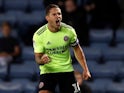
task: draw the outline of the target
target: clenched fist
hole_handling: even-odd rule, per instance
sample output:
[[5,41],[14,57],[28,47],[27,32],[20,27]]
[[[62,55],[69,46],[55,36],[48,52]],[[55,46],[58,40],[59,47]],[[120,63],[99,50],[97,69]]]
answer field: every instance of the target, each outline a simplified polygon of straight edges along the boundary
[[50,59],[47,54],[44,54],[41,58],[43,64],[49,63],[50,61]]

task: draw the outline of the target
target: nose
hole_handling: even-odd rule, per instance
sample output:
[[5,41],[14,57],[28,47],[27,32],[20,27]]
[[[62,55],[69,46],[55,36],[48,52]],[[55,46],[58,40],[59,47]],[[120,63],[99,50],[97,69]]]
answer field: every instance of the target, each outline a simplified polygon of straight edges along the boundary
[[55,16],[58,18],[60,18],[60,15],[58,14]]

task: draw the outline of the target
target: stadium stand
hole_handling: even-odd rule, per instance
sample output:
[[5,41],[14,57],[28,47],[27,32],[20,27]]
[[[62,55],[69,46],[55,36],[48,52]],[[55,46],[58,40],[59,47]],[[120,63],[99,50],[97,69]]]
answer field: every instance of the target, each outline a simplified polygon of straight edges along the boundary
[[31,11],[38,10],[40,11],[44,9],[44,7],[43,0],[39,0],[35,1],[33,0],[29,0],[29,6]]
[[23,47],[22,52],[22,59],[25,60],[34,60],[34,56],[33,49],[32,47]]
[[4,0],[3,2],[4,6],[3,6],[5,11],[13,10],[17,10],[26,11],[26,10],[28,7],[28,0],[22,1],[24,0]]
[[3,0],[0,0],[0,12],[2,12],[3,2]]
[[37,89],[38,83],[39,82],[32,82],[28,79],[13,79],[12,82],[15,82],[21,84],[23,87],[23,92],[26,93],[35,93]]
[[3,81],[6,77],[8,73],[7,72],[7,66],[0,66],[0,79],[3,79]]
[[116,33],[116,42],[119,43],[124,43],[124,39],[123,34],[124,36],[124,30],[122,29],[118,29]]
[[123,86],[124,88],[124,83],[123,82],[119,83],[115,82],[112,82],[107,85],[107,90],[106,88],[107,92],[108,93],[124,93],[124,89]]
[[114,32],[110,29],[91,29],[90,32],[89,36],[90,34],[90,42],[93,43],[91,42],[96,43],[98,42],[99,43],[103,42],[101,43],[108,43],[109,44],[111,42],[112,38],[112,32]]
[[124,48],[116,48],[117,47],[113,48],[110,47],[102,50],[103,56],[104,61],[109,60],[123,60],[124,56],[124,54],[123,50]]
[[99,61],[102,55],[102,53],[100,49],[93,47],[95,48],[91,47],[82,47],[86,57],[86,59],[91,60]]
[[4,22],[4,21],[8,21],[11,25],[15,25],[16,21],[16,18],[12,15],[10,15],[0,14],[0,24]]
[[105,79],[107,78],[103,79],[97,79],[92,82],[88,82],[87,84],[91,87],[92,91],[92,93],[106,93],[107,91],[107,86],[111,81],[112,83],[111,79]]
[[31,68],[26,67],[23,63],[22,65],[20,64],[14,64],[11,66],[10,73],[10,78],[25,78],[32,79],[35,73],[33,69]]
[[0,93],[22,93],[23,92],[22,87],[22,85],[16,82],[1,82],[0,85]]
[[[35,25],[43,24],[45,19],[45,14],[43,0],[0,0],[0,24],[4,22],[4,21],[8,21],[11,24],[13,28],[13,33],[12,31],[13,36],[19,38],[20,42],[22,45],[22,55],[21,57],[22,59],[20,63],[15,63],[11,64],[10,73],[7,72],[7,66],[1,67],[0,65],[0,93],[36,93],[39,81],[39,70],[38,66],[35,62],[34,58],[33,47],[31,46],[26,46],[22,40],[20,40],[20,35],[25,34],[27,29],[31,26],[33,27]],[[92,93],[124,93],[124,29],[122,28],[117,29],[115,37],[115,42],[117,46],[110,46],[110,44],[113,38],[113,30],[110,28],[99,29],[95,28],[96,29],[90,29],[89,33],[90,45],[85,47],[83,45],[82,47],[86,57],[88,65],[92,75],[92,80],[86,81],[86,85],[87,84],[91,87],[92,91]],[[71,50],[71,54],[73,61],[73,65],[75,69],[81,72],[83,71],[81,67],[78,63],[74,56],[72,49]],[[79,2],[83,2],[83,0],[79,0],[78,5],[83,5],[79,3]],[[84,0],[85,3],[88,0]],[[121,11],[124,12],[124,9]],[[119,0],[122,1],[124,0]],[[89,14],[88,15],[91,17]],[[1,37],[1,32],[0,35]],[[6,79],[9,78],[11,79]],[[11,81],[6,81],[9,80]],[[57,90],[58,92],[58,87]]]

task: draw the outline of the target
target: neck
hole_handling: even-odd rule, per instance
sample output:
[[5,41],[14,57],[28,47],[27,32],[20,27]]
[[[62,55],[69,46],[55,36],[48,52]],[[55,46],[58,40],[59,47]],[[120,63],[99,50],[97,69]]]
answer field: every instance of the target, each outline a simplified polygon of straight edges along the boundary
[[51,25],[48,23],[48,29],[52,32],[58,32],[60,28],[56,28]]

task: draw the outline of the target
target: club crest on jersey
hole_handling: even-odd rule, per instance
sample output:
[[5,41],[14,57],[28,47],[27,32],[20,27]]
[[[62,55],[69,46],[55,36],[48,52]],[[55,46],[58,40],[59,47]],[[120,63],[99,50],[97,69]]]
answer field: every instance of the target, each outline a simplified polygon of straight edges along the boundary
[[68,36],[64,36],[64,41],[68,41],[69,39],[69,37]]
[[41,82],[40,81],[39,88],[41,88],[45,85],[43,84],[45,83]]

